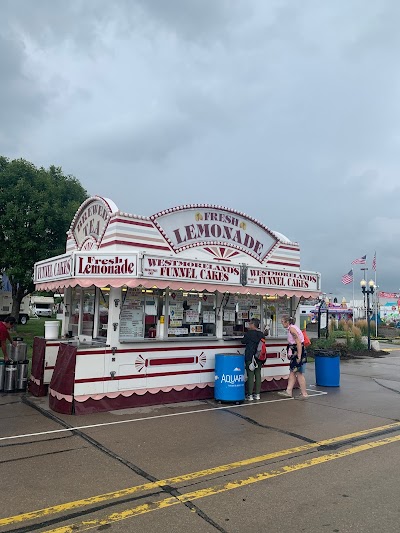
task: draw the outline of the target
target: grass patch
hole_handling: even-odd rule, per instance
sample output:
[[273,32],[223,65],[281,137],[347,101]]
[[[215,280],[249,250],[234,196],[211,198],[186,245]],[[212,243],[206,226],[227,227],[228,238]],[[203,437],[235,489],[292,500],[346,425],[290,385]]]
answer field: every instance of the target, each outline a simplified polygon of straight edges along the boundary
[[44,325],[45,321],[52,320],[52,319],[43,317],[39,318],[31,318],[25,325],[17,324],[14,329],[10,332],[11,338],[18,337],[22,337],[24,342],[27,344],[27,358],[31,361],[32,355],[32,351],[33,341],[35,336],[44,337],[45,331],[45,327]]

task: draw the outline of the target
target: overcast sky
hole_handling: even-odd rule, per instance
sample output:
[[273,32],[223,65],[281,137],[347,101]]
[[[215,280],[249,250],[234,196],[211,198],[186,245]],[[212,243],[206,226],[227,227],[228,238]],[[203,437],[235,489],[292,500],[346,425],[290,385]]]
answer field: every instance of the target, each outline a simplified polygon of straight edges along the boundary
[[[65,173],[76,176],[89,193],[109,197],[124,211],[148,216],[162,209],[188,203],[213,203],[242,211],[301,244],[302,269],[322,272],[322,291],[351,298],[353,285],[343,286],[340,278],[351,269],[350,261],[367,253],[368,276],[372,277],[371,262],[376,249],[379,290],[398,291],[400,287],[398,251],[400,240],[399,208],[400,132],[399,63],[400,45],[400,2],[396,0],[302,0],[17,0],[0,0],[0,156],[28,159],[38,166],[60,165]],[[361,276],[360,266],[355,266],[355,289],[357,298]]]

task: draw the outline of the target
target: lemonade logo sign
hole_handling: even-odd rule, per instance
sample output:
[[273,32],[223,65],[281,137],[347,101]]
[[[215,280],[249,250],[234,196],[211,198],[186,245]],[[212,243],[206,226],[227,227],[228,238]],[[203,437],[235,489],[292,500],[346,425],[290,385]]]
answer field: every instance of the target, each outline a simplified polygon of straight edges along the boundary
[[152,217],[160,230],[175,250],[210,244],[216,245],[229,246],[240,249],[261,260],[276,242],[275,237],[262,225],[240,213],[223,208],[218,209],[211,206],[202,209],[194,208],[177,208]]

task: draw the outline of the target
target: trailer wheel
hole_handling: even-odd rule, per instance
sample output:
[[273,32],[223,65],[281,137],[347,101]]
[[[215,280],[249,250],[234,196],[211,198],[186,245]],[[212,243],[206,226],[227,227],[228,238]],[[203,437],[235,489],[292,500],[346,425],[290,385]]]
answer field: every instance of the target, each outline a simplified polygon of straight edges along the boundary
[[25,325],[26,325],[28,321],[28,317],[26,315],[22,315],[19,320],[20,324]]

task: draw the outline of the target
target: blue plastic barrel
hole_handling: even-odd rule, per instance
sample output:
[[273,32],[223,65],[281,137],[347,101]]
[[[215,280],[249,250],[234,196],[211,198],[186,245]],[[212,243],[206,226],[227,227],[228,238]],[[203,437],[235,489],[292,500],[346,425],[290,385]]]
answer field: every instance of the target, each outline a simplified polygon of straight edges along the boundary
[[316,351],[314,355],[315,361],[315,370],[316,384],[320,386],[335,387],[340,387],[340,352],[324,351],[320,351]]
[[244,401],[245,397],[245,364],[244,355],[227,353],[229,354],[215,354],[215,381],[214,396],[217,401],[236,402]]

